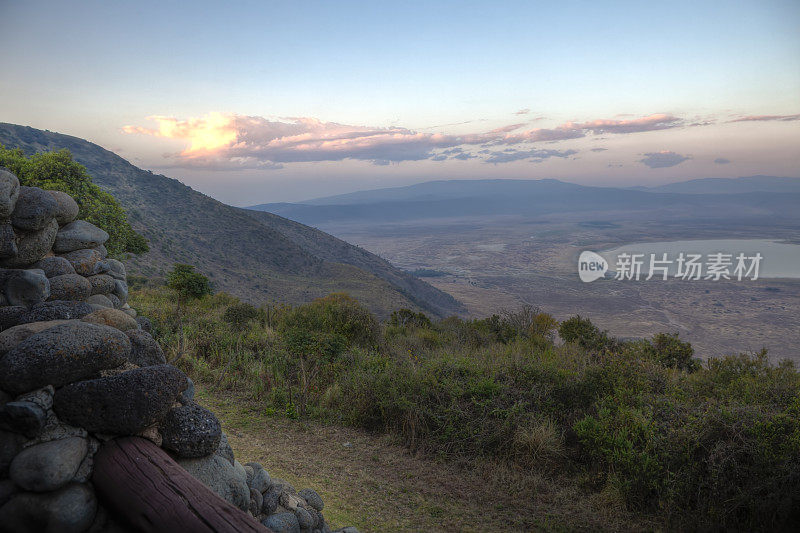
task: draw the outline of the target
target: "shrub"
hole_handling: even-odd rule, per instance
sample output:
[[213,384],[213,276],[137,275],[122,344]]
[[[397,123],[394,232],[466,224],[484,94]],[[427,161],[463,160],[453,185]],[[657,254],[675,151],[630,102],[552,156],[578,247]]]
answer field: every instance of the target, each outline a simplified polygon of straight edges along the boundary
[[415,312],[409,309],[405,308],[390,313],[389,325],[392,326],[406,328],[430,328],[432,325],[430,318],[422,312]]
[[610,340],[606,332],[602,331],[587,318],[584,319],[577,315],[562,322],[558,330],[559,336],[566,342],[570,342],[575,343],[586,349],[600,350],[609,346]]
[[205,276],[195,271],[193,266],[185,264],[175,264],[172,270],[167,274],[166,281],[167,286],[177,292],[181,298],[186,299],[201,298],[212,293],[212,288],[210,280]]
[[314,332],[322,332],[341,336],[350,344],[362,346],[376,346],[380,341],[380,330],[378,322],[371,312],[355,300],[343,293],[335,293],[323,298],[319,298],[308,304],[297,307],[286,312],[281,318],[278,329],[283,332],[295,329],[301,329]]
[[35,154],[27,158],[20,149],[9,150],[0,145],[0,166],[4,166],[16,174],[22,185],[62,191],[73,197],[80,208],[78,218],[86,220],[106,231],[110,236],[105,245],[111,256],[118,256],[126,252],[138,254],[148,251],[147,240],[130,226],[125,212],[113,196],[99,188],[92,180],[85,167],[74,161],[68,150]]
[[231,326],[235,331],[244,331],[248,326],[250,322],[259,317],[259,310],[252,305],[244,302],[238,302],[227,307],[223,314],[223,320]]

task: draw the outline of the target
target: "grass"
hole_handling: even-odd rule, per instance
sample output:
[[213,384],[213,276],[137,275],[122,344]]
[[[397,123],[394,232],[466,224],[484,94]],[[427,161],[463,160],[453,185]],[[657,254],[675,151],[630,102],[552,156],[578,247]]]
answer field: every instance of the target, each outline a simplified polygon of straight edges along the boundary
[[[444,530],[458,530],[487,519],[498,529],[638,529],[645,523],[668,529],[706,529],[720,527],[759,530],[784,528],[800,519],[800,375],[790,363],[770,366],[765,353],[733,355],[699,364],[690,345],[671,335],[656,334],[651,341],[622,342],[609,336],[578,316],[559,324],[548,315],[531,308],[474,322],[452,318],[436,322],[411,311],[398,312],[382,324],[350,297],[335,294],[300,307],[246,308],[234,297],[219,293],[192,302],[177,312],[174,295],[163,289],[134,293],[131,304],[155,321],[157,335],[169,357],[210,391],[208,398],[226,398],[233,406],[221,409],[226,422],[240,424],[248,442],[263,439],[262,423],[279,432],[298,423],[342,431],[367,430],[424,462],[406,466],[380,462],[379,478],[399,469],[425,479],[423,485],[403,485],[410,498],[394,524],[369,514],[366,524],[385,524],[388,529],[414,528],[419,516],[441,521],[455,509],[465,520],[441,522]],[[337,448],[319,448],[316,452],[359,469],[368,463],[347,463]],[[344,511],[362,492],[336,491]],[[380,489],[364,474],[352,490]],[[292,449],[283,447],[275,465],[279,470]],[[459,467],[479,476],[469,478],[448,469]],[[555,327],[567,343],[555,344]],[[436,485],[439,474],[454,481]],[[454,495],[440,502],[439,492]],[[433,468],[432,477],[420,473]],[[427,492],[425,485],[441,487]]]

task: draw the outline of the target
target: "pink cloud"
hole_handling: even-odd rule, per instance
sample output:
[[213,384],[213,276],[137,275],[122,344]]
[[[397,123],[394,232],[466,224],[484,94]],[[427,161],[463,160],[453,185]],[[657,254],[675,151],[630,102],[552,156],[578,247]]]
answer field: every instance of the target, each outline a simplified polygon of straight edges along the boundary
[[728,121],[731,122],[738,122],[761,121],[795,121],[800,120],[800,114],[796,114],[792,115],[754,115],[746,116]]
[[[628,120],[596,120],[583,123],[569,122],[553,128],[538,128],[519,131],[525,123],[516,123],[486,131],[459,135],[416,131],[399,127],[373,127],[326,122],[310,117],[286,117],[278,119],[231,114],[211,113],[203,117],[184,119],[161,116],[147,117],[157,125],[153,128],[131,125],[122,128],[125,133],[184,140],[189,145],[182,152],[171,157],[175,165],[202,166],[209,168],[280,168],[281,164],[297,162],[335,161],[351,159],[380,163],[422,160],[435,158],[445,150],[460,147],[462,152],[457,159],[469,159],[472,154],[462,151],[469,147],[506,146],[567,140],[584,137],[590,133],[626,134],[677,127],[683,123],[681,119],[663,114]],[[541,158],[562,156],[557,152],[539,151]],[[497,156],[490,162],[498,162]],[[489,155],[482,158],[488,162]]]

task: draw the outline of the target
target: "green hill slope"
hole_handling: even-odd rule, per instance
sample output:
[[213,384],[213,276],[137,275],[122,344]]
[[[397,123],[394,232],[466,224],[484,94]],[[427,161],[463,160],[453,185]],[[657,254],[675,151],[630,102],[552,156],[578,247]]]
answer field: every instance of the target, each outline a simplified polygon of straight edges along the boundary
[[71,151],[76,160],[86,166],[97,184],[115,196],[128,212],[131,225],[150,240],[151,252],[126,260],[130,273],[160,277],[176,262],[191,263],[211,278],[217,288],[256,303],[273,300],[290,303],[300,303],[336,291],[347,291],[382,317],[398,307],[413,307],[441,316],[462,312],[462,305],[450,296],[394,267],[378,257],[312,228],[278,217],[231,207],[191,189],[178,181],[140,169],[110,151],[80,138],[13,124],[0,123],[0,143],[8,147],[21,148],[27,153],[65,148]]

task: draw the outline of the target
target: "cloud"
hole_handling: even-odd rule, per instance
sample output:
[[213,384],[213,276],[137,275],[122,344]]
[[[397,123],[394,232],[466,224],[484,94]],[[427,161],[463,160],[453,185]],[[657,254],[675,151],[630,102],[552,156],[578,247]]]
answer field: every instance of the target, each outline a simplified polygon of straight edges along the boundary
[[553,150],[521,150],[507,149],[507,150],[491,152],[488,157],[484,161],[487,163],[506,163],[530,158],[532,162],[539,162],[552,157],[556,157],[565,158],[578,152],[575,150],[567,150],[563,151]]
[[[169,157],[171,166],[200,167],[224,170],[239,168],[280,168],[284,164],[303,162],[338,161],[348,159],[366,161],[381,165],[391,162],[430,160],[442,161],[442,154],[451,159],[467,160],[482,156],[485,161],[494,163],[515,160],[511,155],[497,155],[500,148],[543,142],[555,142],[581,138],[591,134],[627,134],[678,127],[684,122],[673,115],[659,114],[634,119],[618,120],[600,119],[581,123],[569,122],[550,128],[523,129],[525,123],[516,123],[481,132],[456,135],[442,133],[417,131],[395,126],[375,127],[326,122],[311,117],[294,117],[270,118],[234,114],[210,113],[205,116],[185,119],[156,115],[148,118],[156,127],[129,125],[122,128],[124,133],[183,140],[188,144],[184,150]],[[566,157],[556,150],[537,150],[521,148],[513,152],[520,159],[542,160],[551,157]],[[464,152],[464,148],[473,147],[483,148],[476,154]]]
[[528,108],[523,108],[525,109],[521,109],[514,113],[516,115],[524,115],[529,114],[531,110]]
[[738,122],[761,121],[796,121],[800,120],[800,114],[796,114],[792,115],[754,115],[746,116],[731,120],[728,122]]
[[601,152],[609,150],[607,148],[597,147],[598,148],[593,148],[589,151],[596,152]]
[[661,151],[659,152],[648,153],[642,154],[646,157],[638,161],[651,168],[663,168],[675,166],[691,158],[672,151]]
[[714,160],[715,165],[716,164],[718,164],[722,165],[731,163],[731,160],[730,160],[726,158],[718,158]]
[[595,134],[611,133],[622,134],[661,130],[677,127],[683,125],[684,121],[681,119],[668,114],[654,114],[645,117],[627,120],[616,120],[604,119],[581,123],[568,122],[561,127],[565,128],[579,130],[588,130]]

